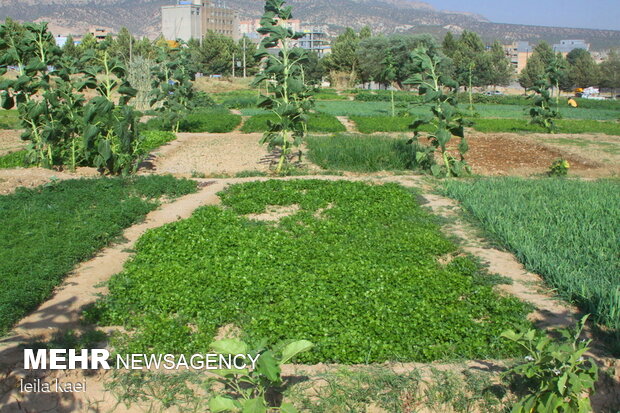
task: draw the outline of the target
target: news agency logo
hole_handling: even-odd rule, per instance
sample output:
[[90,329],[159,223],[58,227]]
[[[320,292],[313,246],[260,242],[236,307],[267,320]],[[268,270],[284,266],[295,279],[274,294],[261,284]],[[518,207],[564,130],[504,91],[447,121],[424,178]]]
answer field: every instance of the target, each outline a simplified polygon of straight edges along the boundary
[[153,369],[176,370],[184,369],[191,370],[197,370],[250,369],[254,370],[260,355],[244,354],[194,354],[190,356],[170,354],[119,354],[111,360],[109,351],[105,349],[84,349],[78,352],[74,349],[24,349],[24,370],[74,370],[79,369],[86,370],[90,369],[95,370],[111,370],[113,365],[115,369],[138,370],[149,370]]

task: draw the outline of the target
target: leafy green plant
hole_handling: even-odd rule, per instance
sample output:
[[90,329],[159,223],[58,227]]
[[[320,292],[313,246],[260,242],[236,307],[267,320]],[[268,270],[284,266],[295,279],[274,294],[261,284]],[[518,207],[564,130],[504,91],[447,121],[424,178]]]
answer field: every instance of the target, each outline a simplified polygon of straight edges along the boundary
[[179,129],[180,121],[195,107],[194,98],[195,94],[188,69],[188,60],[187,51],[183,48],[179,48],[168,51],[166,47],[159,50],[158,61],[158,65],[154,66],[152,70],[152,94],[151,107],[157,104],[161,105],[155,109],[161,112],[163,119],[172,125],[172,131],[176,133]]
[[[255,55],[255,59],[262,59],[263,63],[262,71],[255,77],[254,85],[266,82],[268,95],[262,96],[258,106],[272,111],[277,117],[277,121],[269,123],[269,128],[264,134],[261,143],[267,143],[270,150],[280,149],[280,158],[275,170],[279,174],[287,164],[293,147],[299,147],[307,134],[307,113],[312,105],[311,88],[305,84],[304,72],[302,64],[308,62],[308,55],[306,50],[299,47],[292,47],[292,41],[303,37],[303,33],[296,33],[292,29],[285,27],[282,23],[292,18],[291,6],[284,6],[285,0],[266,0],[265,11],[258,32],[264,36]],[[278,54],[271,54],[268,49],[279,48]]]
[[175,140],[177,136],[173,133],[168,131],[149,130],[141,132],[139,132],[143,135],[143,139],[141,141],[142,149],[146,154],[156,149],[165,144]]
[[[424,96],[424,103],[431,103],[432,119],[417,119],[411,126],[414,132],[414,136],[411,141],[416,150],[415,161],[420,167],[431,172],[435,176],[440,177],[455,176],[459,177],[471,173],[471,168],[467,165],[464,155],[468,152],[469,147],[465,138],[464,127],[468,124],[462,116],[458,108],[457,95],[458,83],[454,80],[441,73],[440,69],[443,59],[440,55],[431,55],[425,48],[418,48],[412,54],[412,58],[415,65],[415,74],[405,83],[417,86],[420,95]],[[419,143],[420,127],[431,124],[433,129],[429,136],[430,146],[424,146]],[[460,159],[457,159],[448,153],[447,146],[454,135],[461,139],[458,148]],[[435,159],[435,152],[439,148],[442,163],[438,164]],[[445,89],[451,91],[446,94]]]
[[567,175],[570,168],[570,164],[567,160],[563,159],[556,159],[551,165],[548,172],[549,176],[553,176],[560,177]]
[[507,376],[525,381],[530,393],[516,403],[512,410],[513,413],[548,412],[573,412],[584,413],[592,411],[590,397],[594,391],[594,385],[598,378],[598,367],[592,359],[584,357],[592,340],[580,339],[588,315],[581,319],[574,332],[564,329],[559,330],[562,339],[555,341],[533,329],[526,332],[517,332],[510,330],[502,333],[502,337],[523,347],[526,352],[525,361],[513,367],[508,371]]
[[528,96],[532,101],[532,106],[529,111],[531,119],[530,123],[541,126],[549,133],[555,133],[556,129],[555,120],[560,116],[556,106],[553,103],[550,90],[551,86],[547,78],[538,80],[530,90],[536,93]]
[[194,192],[197,184],[188,180],[177,180],[169,176],[147,176],[132,178],[107,178],[72,180],[50,183],[34,189],[18,188],[14,194],[0,196],[0,308],[0,335],[6,332],[11,325],[39,305],[78,263],[91,257],[100,249],[120,236],[123,230],[142,219],[145,215],[159,205],[158,198],[164,195],[171,198]]
[[1,156],[0,157],[0,169],[16,168],[20,167],[24,167],[28,165],[27,160],[27,150],[22,150],[14,152]]
[[[124,352],[196,353],[206,351],[221,327],[233,324],[240,329],[246,342],[266,340],[269,347],[288,337],[302,337],[316,344],[314,351],[299,355],[299,361],[307,363],[327,362],[353,364],[389,361],[418,361],[515,355],[515,346],[505,346],[498,337],[507,326],[530,325],[526,318],[528,308],[516,298],[498,295],[488,283],[488,274],[469,257],[455,257],[449,264],[441,265],[441,258],[459,249],[443,236],[434,219],[417,202],[411,191],[394,184],[370,185],[359,182],[308,180],[270,180],[234,185],[219,194],[224,207],[208,206],[198,209],[192,217],[150,231],[142,236],[136,246],[136,256],[109,283],[109,295],[97,303],[99,323],[126,327],[131,335],[112,344]],[[263,221],[261,216],[269,214],[280,214],[280,220]],[[198,284],[209,288],[194,288]]]
[[[0,61],[0,74],[6,73],[9,66],[18,66],[18,79],[4,80],[0,86],[2,108],[9,109],[16,105],[25,131],[21,137],[29,141],[27,161],[31,164],[47,167],[69,165],[73,170],[79,165],[93,166],[113,174],[135,172],[143,154],[139,150],[139,135],[136,130],[136,113],[127,103],[138,92],[131,87],[126,79],[126,69],[118,60],[111,58],[106,50],[92,50],[85,54],[79,62],[66,55],[55,44],[54,38],[47,29],[47,25],[27,23],[21,26],[8,20],[0,28],[0,50],[3,56]],[[95,89],[100,95],[87,102],[82,92],[86,89]]]
[[298,354],[308,351],[313,347],[313,343],[305,340],[293,341],[286,345],[279,345],[280,351],[269,350],[260,345],[257,349],[251,350],[245,342],[234,339],[225,339],[211,343],[211,349],[220,354],[228,355],[249,354],[258,359],[254,370],[247,369],[217,370],[213,372],[220,377],[219,381],[225,385],[226,389],[232,391],[232,396],[217,396],[210,399],[209,404],[210,409],[213,413],[226,412],[250,412],[263,413],[274,412],[293,413],[297,411],[291,403],[278,401],[276,396],[281,393],[283,382],[281,375],[281,366],[290,361]]

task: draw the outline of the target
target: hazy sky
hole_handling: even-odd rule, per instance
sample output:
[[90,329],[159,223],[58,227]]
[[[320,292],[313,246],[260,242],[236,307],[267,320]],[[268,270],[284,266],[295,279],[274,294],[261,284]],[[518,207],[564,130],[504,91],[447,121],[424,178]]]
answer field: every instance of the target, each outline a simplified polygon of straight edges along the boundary
[[513,0],[509,1],[503,0],[496,1],[492,0],[426,0],[438,9],[444,10],[463,11],[481,14],[494,22],[567,27],[620,30],[620,0]]

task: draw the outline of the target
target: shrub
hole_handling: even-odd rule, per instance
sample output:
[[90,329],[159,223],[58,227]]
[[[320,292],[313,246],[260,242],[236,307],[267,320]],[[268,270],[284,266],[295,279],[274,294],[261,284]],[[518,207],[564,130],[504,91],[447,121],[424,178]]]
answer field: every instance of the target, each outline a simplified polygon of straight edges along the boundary
[[[308,116],[308,131],[313,132],[343,132],[347,129],[334,116],[322,113],[313,113]],[[241,130],[246,133],[264,132],[264,131],[269,129],[268,122],[270,121],[274,122],[276,119],[276,115],[270,114],[259,114],[252,117],[245,122]]]
[[169,176],[149,176],[129,179],[113,178],[87,179],[56,182],[33,189],[18,188],[14,194],[0,196],[0,286],[0,335],[4,334],[17,321],[49,297],[53,290],[78,263],[91,257],[100,249],[120,236],[123,230],[142,219],[146,214],[158,206],[158,198],[162,196],[175,197],[195,191],[197,184],[188,180],[177,180]]

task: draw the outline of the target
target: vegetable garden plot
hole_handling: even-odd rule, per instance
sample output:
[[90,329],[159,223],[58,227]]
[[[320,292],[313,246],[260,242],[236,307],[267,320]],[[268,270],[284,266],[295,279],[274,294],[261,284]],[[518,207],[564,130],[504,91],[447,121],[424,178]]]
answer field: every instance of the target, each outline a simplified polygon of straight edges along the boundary
[[527,180],[515,178],[485,178],[470,182],[447,182],[446,187],[447,194],[456,199],[481,222],[482,226],[509,248],[528,269],[541,275],[563,297],[578,304],[585,312],[594,314],[594,319],[617,331],[620,330],[620,208],[620,181],[611,179],[592,182],[561,179]]
[[158,198],[165,196],[172,198],[196,191],[196,184],[188,180],[178,180],[168,176],[150,176],[131,179],[86,179],[55,182],[33,189],[19,188],[14,194],[0,196],[0,334],[4,333],[17,321],[45,300],[77,263],[84,261],[122,234],[123,229],[139,221],[159,205]]
[[[527,307],[516,298],[500,296],[493,291],[491,279],[469,258],[458,256],[450,261],[447,257],[458,252],[456,246],[442,235],[432,217],[417,204],[411,192],[395,184],[377,186],[343,181],[329,182],[312,180],[272,181],[234,185],[221,194],[224,207],[207,206],[196,211],[192,217],[148,232],[137,242],[135,258],[110,283],[110,294],[87,313],[90,320],[97,319],[103,324],[122,325],[134,332],[116,340],[117,351],[191,353],[206,351],[221,327],[234,325],[240,329],[243,338],[252,341],[264,339],[271,344],[286,339],[306,339],[316,343],[316,348],[301,357],[302,362],[366,363],[390,360],[424,361],[440,359],[505,357],[519,352],[516,348],[506,346],[499,334],[507,328],[527,325]],[[277,207],[286,211],[279,221],[259,221],[251,214],[265,214]]]

